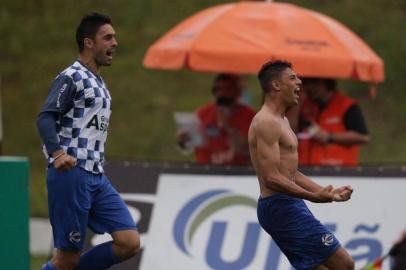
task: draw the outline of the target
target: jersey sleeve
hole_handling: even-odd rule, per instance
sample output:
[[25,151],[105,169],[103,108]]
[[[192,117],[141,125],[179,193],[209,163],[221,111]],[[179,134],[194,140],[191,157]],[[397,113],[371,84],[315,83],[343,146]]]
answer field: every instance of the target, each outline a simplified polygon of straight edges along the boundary
[[61,149],[57,135],[56,121],[58,118],[58,113],[54,112],[46,111],[40,113],[37,118],[37,128],[41,138],[49,155],[54,152]]
[[352,130],[358,132],[362,134],[368,134],[368,130],[361,110],[358,104],[352,104],[347,111],[344,116],[344,124],[347,130]]
[[39,133],[48,153],[50,154],[55,151],[61,149],[57,135],[56,121],[60,118],[60,116],[66,113],[73,107],[74,99],[76,92],[76,88],[71,77],[65,75],[61,75],[54,80],[50,88],[48,95],[42,108],[37,118],[37,126]]
[[62,114],[62,115],[66,113],[73,107],[75,94],[76,94],[76,87],[71,77],[64,75],[59,75],[53,82],[50,88],[48,95],[42,108],[40,112],[56,112]]

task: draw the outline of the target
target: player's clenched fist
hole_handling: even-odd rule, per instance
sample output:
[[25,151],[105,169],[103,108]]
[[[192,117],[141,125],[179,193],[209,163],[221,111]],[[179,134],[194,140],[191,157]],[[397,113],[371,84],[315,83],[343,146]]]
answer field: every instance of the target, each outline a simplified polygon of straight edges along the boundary
[[75,158],[67,154],[64,153],[54,159],[54,166],[56,170],[61,171],[67,171],[71,169],[76,166],[76,162],[77,162]]
[[350,199],[353,192],[353,190],[351,186],[344,186],[333,190],[334,197],[333,200],[336,201],[346,201]]

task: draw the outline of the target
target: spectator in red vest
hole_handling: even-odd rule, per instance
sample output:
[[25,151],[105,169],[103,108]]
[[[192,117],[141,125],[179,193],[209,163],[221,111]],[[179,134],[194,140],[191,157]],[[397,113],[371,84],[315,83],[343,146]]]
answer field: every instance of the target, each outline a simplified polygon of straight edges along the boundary
[[354,166],[358,164],[360,145],[370,142],[370,138],[366,124],[360,108],[356,101],[340,93],[336,88],[336,81],[331,79],[311,78],[303,78],[303,91],[306,96],[300,110],[299,117],[299,130],[298,134],[299,142],[299,165],[322,165],[345,166]]
[[[239,76],[230,74],[218,74],[214,80],[212,90],[215,102],[202,106],[196,110],[196,114],[199,121],[199,129],[204,144],[195,148],[195,158],[197,163],[204,164],[233,165],[246,165],[250,162],[248,146],[247,140],[250,123],[256,112],[249,107],[240,103],[239,100],[241,94],[242,88],[241,78]],[[181,130],[177,134],[177,143],[181,148],[190,138],[186,132]]]

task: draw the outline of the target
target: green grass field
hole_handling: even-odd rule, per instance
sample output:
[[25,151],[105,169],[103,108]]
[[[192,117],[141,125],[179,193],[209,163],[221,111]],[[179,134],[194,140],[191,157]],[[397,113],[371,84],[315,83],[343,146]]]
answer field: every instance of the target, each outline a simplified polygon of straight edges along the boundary
[[[46,95],[51,81],[55,75],[73,61],[77,54],[74,38],[75,28],[82,14],[95,10],[110,14],[113,19],[119,44],[113,67],[103,70],[102,74],[113,95],[114,111],[111,121],[107,151],[107,158],[123,157],[141,160],[160,160],[179,161],[192,159],[177,153],[174,144],[174,127],[172,116],[173,111],[192,111],[198,106],[211,100],[210,89],[213,74],[185,71],[166,71],[148,70],[142,67],[142,59],[149,45],[178,22],[197,11],[220,2],[215,0],[175,1],[167,2],[155,0],[81,1],[16,1],[6,0],[1,2],[0,23],[2,38],[0,54],[3,62],[0,66],[1,88],[3,104],[4,138],[4,155],[28,156],[31,163],[30,200],[31,216],[47,216],[44,180],[45,163],[40,149],[41,145],[35,126],[35,118]],[[365,163],[404,163],[406,159],[406,148],[402,141],[404,137],[406,112],[403,108],[405,93],[405,69],[406,44],[404,23],[406,16],[406,3],[400,0],[326,1],[322,0],[302,1],[289,1],[326,14],[342,22],[361,36],[385,60],[387,77],[385,82],[379,86],[377,99],[369,100],[367,84],[348,81],[340,82],[340,86],[350,95],[358,99],[363,109],[372,137],[372,143],[362,148],[361,160]],[[248,83],[254,98],[254,106],[259,106],[259,87],[255,77],[251,76]]]

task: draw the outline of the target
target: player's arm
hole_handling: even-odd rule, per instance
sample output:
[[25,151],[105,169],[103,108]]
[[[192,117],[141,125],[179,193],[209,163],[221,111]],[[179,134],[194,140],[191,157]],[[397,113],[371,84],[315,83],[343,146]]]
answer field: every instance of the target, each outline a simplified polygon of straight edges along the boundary
[[320,191],[323,187],[318,184],[303,174],[299,171],[296,171],[295,180],[296,184],[307,190],[311,192],[316,192]]
[[317,191],[309,191],[284,176],[280,171],[281,164],[280,155],[279,141],[282,131],[281,123],[273,119],[258,120],[256,127],[257,146],[259,169],[264,178],[263,180],[266,187],[272,190],[292,196],[305,199],[314,202],[331,202],[333,199],[332,186],[328,186]]
[[71,78],[66,76],[59,76],[53,81],[51,88],[43,106],[37,118],[37,127],[40,135],[45,145],[45,147],[49,155],[55,159],[54,164],[55,168],[63,170],[70,169],[76,164],[76,160],[72,157],[65,154],[60,145],[57,135],[57,128],[56,121],[61,118],[64,114],[72,108],[73,104],[73,100],[76,90]]
[[[297,170],[296,175],[296,184],[297,184],[303,188],[311,192],[318,192],[324,188]],[[353,191],[352,187],[347,185],[348,186],[344,186],[334,189],[333,190],[333,196],[334,194],[333,200],[336,201],[346,201],[350,199]]]

